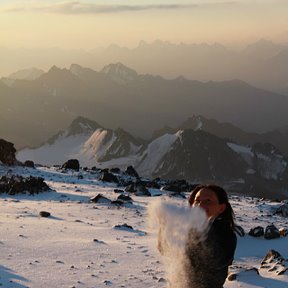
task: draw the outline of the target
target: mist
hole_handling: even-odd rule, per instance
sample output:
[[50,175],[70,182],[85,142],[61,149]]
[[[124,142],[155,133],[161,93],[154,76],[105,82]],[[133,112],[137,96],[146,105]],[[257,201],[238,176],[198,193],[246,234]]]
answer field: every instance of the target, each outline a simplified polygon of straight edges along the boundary
[[0,74],[6,77],[18,70],[34,67],[47,71],[54,65],[61,68],[68,67],[74,63],[96,70],[100,70],[108,64],[120,62],[135,70],[140,74],[147,74],[158,75],[168,79],[174,79],[181,76],[191,80],[205,81],[224,81],[234,79],[239,79],[257,87],[281,93],[288,94],[288,43],[274,43],[264,39],[251,43],[240,50],[233,49],[220,43],[213,43],[175,44],[165,41],[158,40],[150,43],[142,41],[134,48],[121,47],[117,45],[111,45],[104,48],[98,48],[91,50],[68,50],[56,48],[51,48],[43,49],[39,48],[29,49],[16,49],[0,48],[0,59],[1,63]]

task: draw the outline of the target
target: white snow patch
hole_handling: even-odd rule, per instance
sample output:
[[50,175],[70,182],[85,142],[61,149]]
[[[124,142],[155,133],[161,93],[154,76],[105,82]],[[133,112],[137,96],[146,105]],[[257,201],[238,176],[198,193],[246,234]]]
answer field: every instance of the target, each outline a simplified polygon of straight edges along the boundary
[[180,134],[178,132],[175,134],[166,134],[158,138],[149,144],[146,150],[143,154],[142,159],[139,165],[137,165],[137,170],[142,176],[146,177],[150,176],[151,172],[151,171],[155,171],[156,167],[159,165],[162,158],[171,148],[171,147],[179,137]]

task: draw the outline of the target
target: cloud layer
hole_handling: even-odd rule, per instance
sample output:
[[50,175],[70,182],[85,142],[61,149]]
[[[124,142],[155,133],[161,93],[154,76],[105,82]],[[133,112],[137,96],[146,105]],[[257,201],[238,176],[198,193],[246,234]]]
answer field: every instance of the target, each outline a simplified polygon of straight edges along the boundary
[[205,6],[223,6],[232,5],[238,3],[231,1],[212,3],[207,3],[197,4],[193,3],[189,4],[167,4],[131,5],[106,5],[89,3],[85,3],[78,1],[69,1],[71,2],[66,2],[42,5],[37,5],[19,6],[21,5],[6,7],[5,12],[38,12],[47,13],[70,14],[91,14],[112,13],[140,11],[151,10],[173,10],[188,9],[199,8]]

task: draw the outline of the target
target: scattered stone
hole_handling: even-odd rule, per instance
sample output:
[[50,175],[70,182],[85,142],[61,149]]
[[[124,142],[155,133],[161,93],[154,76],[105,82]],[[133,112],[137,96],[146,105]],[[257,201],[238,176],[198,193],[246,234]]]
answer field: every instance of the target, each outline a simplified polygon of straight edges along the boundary
[[113,174],[108,172],[108,169],[103,169],[99,178],[100,181],[109,182],[115,183],[119,183],[118,177]]
[[121,172],[121,170],[120,169],[116,167],[117,168],[111,168],[110,171],[111,173],[120,174]]
[[125,171],[125,175],[126,174],[133,177],[138,178],[139,178],[139,175],[133,166],[128,166]]
[[48,212],[46,211],[40,211],[39,214],[40,217],[48,217],[52,215]]
[[276,214],[280,215],[284,217],[288,217],[288,204],[284,204],[280,206],[275,212],[275,214]]
[[261,263],[261,265],[273,262],[276,258],[276,260],[283,259],[281,255],[278,251],[272,249],[268,251],[268,252],[264,258]]
[[97,203],[106,204],[110,204],[111,202],[112,201],[101,194],[97,194],[97,195],[91,198],[90,197],[90,202]]
[[33,161],[31,160],[27,160],[24,162],[24,166],[30,168],[35,168],[35,165]]
[[122,200],[115,199],[117,200],[113,200],[112,199],[111,204],[117,206],[121,206],[125,204],[125,203],[127,203]]
[[227,278],[227,280],[231,281],[235,281],[237,278],[237,274],[235,273],[230,273]]
[[124,193],[125,191],[121,189],[114,189],[114,192],[117,193]]
[[286,237],[288,233],[287,229],[283,228],[280,228],[279,231],[280,235],[284,237]]
[[241,237],[244,237],[245,236],[245,232],[243,228],[241,226],[237,225],[235,225],[234,231],[237,232],[235,233]]
[[116,225],[113,227],[116,229],[125,229],[134,230],[132,226],[131,226],[126,223],[122,224]]
[[69,169],[79,171],[80,167],[79,161],[76,159],[70,159],[64,163],[61,167],[63,169]]
[[258,226],[254,228],[251,228],[248,234],[251,236],[256,237],[260,237],[264,235],[264,228],[260,226]]
[[272,239],[278,238],[280,237],[280,233],[278,229],[272,224],[273,225],[268,225],[265,230],[264,237],[264,238],[269,240]]
[[37,194],[40,192],[45,192],[51,190],[47,184],[45,183],[43,178],[30,176],[26,178],[22,176],[17,175],[14,175],[10,176],[2,176],[0,179],[0,194],[2,193],[6,193],[10,195],[22,194],[26,194],[27,193],[31,195]]
[[0,139],[0,162],[1,162],[5,165],[11,166],[16,164],[17,162],[15,155],[16,153],[16,149],[14,148],[14,144],[3,139]]
[[130,196],[121,194],[121,196],[120,194],[117,198],[117,200],[121,200],[125,202],[129,202],[132,203],[133,201],[133,200]]

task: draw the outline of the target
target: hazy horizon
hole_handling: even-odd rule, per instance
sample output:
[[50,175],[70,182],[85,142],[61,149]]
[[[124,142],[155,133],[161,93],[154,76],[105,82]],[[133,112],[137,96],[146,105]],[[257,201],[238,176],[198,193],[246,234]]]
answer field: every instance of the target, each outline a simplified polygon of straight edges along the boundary
[[83,49],[87,50],[102,46],[107,46],[113,43],[127,47],[134,47],[142,40],[150,42],[160,39],[174,43],[198,43],[205,42],[209,43],[218,42],[228,45],[244,45],[262,38],[278,42],[288,41],[288,27],[287,14],[288,2],[284,0],[236,0],[232,1],[210,0],[141,0],[136,2],[129,0],[118,1],[112,0],[61,1],[57,0],[29,1],[9,0],[0,0],[0,33],[2,45],[9,48],[28,48],[35,47],[39,48],[56,47],[67,49]]

